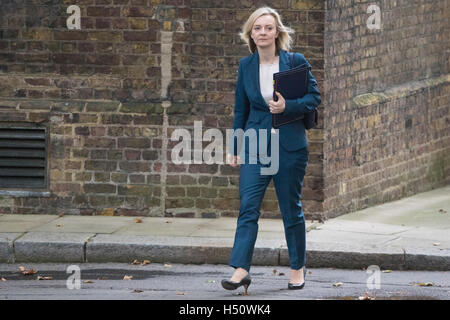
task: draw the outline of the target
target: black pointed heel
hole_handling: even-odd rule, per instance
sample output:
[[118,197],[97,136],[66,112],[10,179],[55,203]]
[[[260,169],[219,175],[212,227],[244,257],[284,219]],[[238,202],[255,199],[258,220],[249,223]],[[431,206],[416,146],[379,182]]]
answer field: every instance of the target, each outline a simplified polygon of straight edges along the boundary
[[236,282],[228,280],[225,279],[221,282],[224,289],[229,290],[234,290],[240,287],[240,286],[244,286],[244,295],[247,295],[247,291],[249,286],[251,282],[251,278],[249,274],[247,274],[240,282]]
[[304,266],[303,270],[304,276],[304,282],[301,284],[293,284],[289,282],[288,285],[288,289],[293,290],[298,290],[303,289],[304,285],[305,287],[306,277],[306,269]]

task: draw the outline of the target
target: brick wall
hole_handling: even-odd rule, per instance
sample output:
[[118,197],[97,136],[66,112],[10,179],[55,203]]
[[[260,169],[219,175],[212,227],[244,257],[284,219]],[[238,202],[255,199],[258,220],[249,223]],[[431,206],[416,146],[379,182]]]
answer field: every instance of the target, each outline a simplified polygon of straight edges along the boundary
[[[448,1],[362,1],[348,0],[344,1],[328,1],[325,26],[325,118],[326,136],[324,148],[324,173],[325,186],[324,216],[331,217],[397,199],[450,183],[450,134],[449,111],[450,93],[449,14],[450,10]],[[381,30],[369,30],[365,24],[369,16],[366,11],[370,4],[377,4],[381,10]]]
[[[175,165],[171,160],[171,150],[179,142],[169,140],[176,128],[187,128],[193,136],[194,121],[202,121],[203,132],[210,128],[219,128],[223,133],[232,126],[235,83],[239,59],[250,53],[238,36],[239,29],[251,12],[264,3],[257,1],[159,0],[45,0],[23,1],[2,0],[0,14],[0,122],[5,123],[40,123],[47,126],[49,133],[49,188],[41,193],[30,193],[25,196],[0,194],[0,213],[66,213],[70,214],[182,216],[197,217],[236,216],[239,208],[238,181],[240,171],[227,165],[215,164]],[[321,90],[323,83],[323,55],[324,1],[275,0],[269,3],[279,11],[285,22],[296,30],[294,50],[304,53],[312,65]],[[322,128],[310,132],[311,159],[304,185],[304,201],[307,213],[321,212],[323,199],[322,166]],[[268,188],[262,207],[262,217],[280,217],[273,182]],[[78,5],[81,10],[81,30],[67,30],[68,5]]]
[[[185,128],[193,135],[194,121],[202,121],[202,129],[219,128],[223,133],[232,126],[235,83],[239,59],[250,54],[238,36],[239,29],[251,12],[265,3],[261,1],[159,0],[3,0],[0,9],[0,124],[17,123],[41,123],[47,127],[49,134],[49,185],[47,189],[25,195],[0,189],[0,213],[27,213],[209,217],[236,216],[239,208],[238,184],[239,170],[223,164],[196,164],[176,165],[171,160],[171,150],[179,142],[169,140],[175,129]],[[308,132],[310,158],[304,182],[302,198],[306,217],[317,219],[331,217],[440,186],[449,182],[449,39],[448,0],[431,1],[275,0],[269,4],[278,10],[287,24],[296,30],[294,50],[303,53],[311,63],[323,97],[319,112],[319,127]],[[275,191],[271,182],[262,205],[262,217],[280,217]],[[381,10],[382,30],[370,30],[365,26],[369,4],[378,4]],[[67,7],[74,4],[81,8],[81,30],[67,30]],[[202,141],[203,148],[211,142]]]

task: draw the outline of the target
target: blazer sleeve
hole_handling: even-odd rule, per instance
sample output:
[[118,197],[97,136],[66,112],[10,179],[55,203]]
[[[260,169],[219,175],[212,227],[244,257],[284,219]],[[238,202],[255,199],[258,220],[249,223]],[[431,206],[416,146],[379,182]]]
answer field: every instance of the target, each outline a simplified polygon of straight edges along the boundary
[[[307,93],[302,98],[294,99],[285,99],[285,109],[283,114],[294,117],[299,117],[303,113],[307,113],[312,112],[320,105],[321,101],[321,96],[317,86],[317,82],[309,70],[308,79],[308,84]],[[300,61],[299,65],[306,63],[310,68],[311,66],[301,53],[300,56]]]
[[[244,88],[243,71],[243,64],[240,60],[238,71],[238,78],[235,90],[235,100],[234,113],[233,130],[242,129],[243,131],[249,115],[250,107],[250,102]],[[234,147],[235,148],[231,149],[231,143],[228,152],[231,154],[236,155],[239,153],[237,149],[238,136],[236,134],[232,136],[234,143]],[[242,140],[239,141],[242,142]]]

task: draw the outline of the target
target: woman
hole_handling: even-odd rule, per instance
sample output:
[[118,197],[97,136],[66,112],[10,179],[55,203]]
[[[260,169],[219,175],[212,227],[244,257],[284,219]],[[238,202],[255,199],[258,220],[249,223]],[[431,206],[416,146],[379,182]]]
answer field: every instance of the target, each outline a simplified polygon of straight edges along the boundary
[[[304,269],[306,257],[305,222],[301,201],[301,189],[309,154],[303,119],[279,127],[279,157],[280,161],[278,171],[272,175],[260,175],[261,162],[240,165],[240,208],[234,243],[229,263],[236,270],[231,278],[221,282],[224,289],[233,290],[243,285],[246,293],[251,280],[249,272],[258,229],[258,221],[261,203],[267,186],[273,178],[284,226],[291,270],[288,289],[302,289],[304,285]],[[270,138],[272,115],[282,113],[297,117],[307,112],[313,112],[321,102],[316,80],[309,71],[308,93],[300,99],[286,100],[277,91],[278,101],[273,101],[273,73],[291,69],[288,52],[292,41],[290,34],[293,30],[283,25],[279,15],[273,8],[263,7],[253,12],[243,26],[240,36],[247,44],[252,55],[240,59],[235,99],[235,112],[233,126],[233,130],[265,129]],[[227,162],[235,168],[241,160],[235,142],[228,151]],[[295,53],[295,65],[306,64],[311,67],[302,54]],[[258,154],[268,154],[266,150],[258,150]],[[251,148],[245,148],[246,156]]]

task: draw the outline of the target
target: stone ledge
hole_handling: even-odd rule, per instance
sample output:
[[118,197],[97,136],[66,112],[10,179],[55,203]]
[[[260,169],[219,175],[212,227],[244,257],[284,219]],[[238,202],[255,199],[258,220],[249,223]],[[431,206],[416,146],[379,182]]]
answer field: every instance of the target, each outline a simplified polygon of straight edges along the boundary
[[374,92],[363,94],[357,96],[352,99],[352,106],[358,108],[366,107],[372,105],[378,104],[394,100],[414,94],[418,91],[437,86],[442,84],[446,84],[450,83],[450,73],[439,77],[417,81],[413,81],[409,82],[396,86],[390,88],[382,92]]

